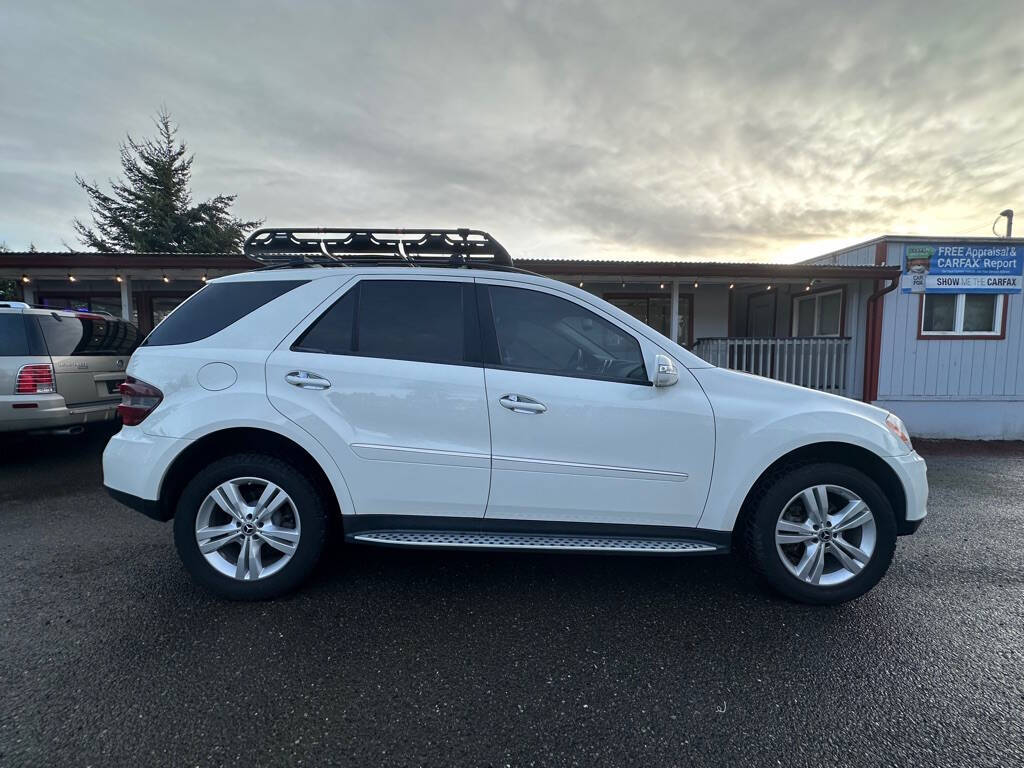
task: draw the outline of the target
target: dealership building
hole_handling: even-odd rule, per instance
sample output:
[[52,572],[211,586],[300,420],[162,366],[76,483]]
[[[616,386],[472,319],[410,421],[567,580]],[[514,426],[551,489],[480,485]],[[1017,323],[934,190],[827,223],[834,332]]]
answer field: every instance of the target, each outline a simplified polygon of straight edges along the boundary
[[[1021,290],[1024,239],[884,236],[795,264],[670,261],[626,261],[517,258],[518,267],[578,285],[614,304],[714,364],[874,403],[899,415],[914,434],[924,437],[980,439],[1024,439],[1024,314]],[[25,301],[43,306],[105,312],[134,321],[145,333],[209,279],[251,269],[254,263],[237,254],[196,254],[23,252],[0,254],[0,279],[17,281]]]

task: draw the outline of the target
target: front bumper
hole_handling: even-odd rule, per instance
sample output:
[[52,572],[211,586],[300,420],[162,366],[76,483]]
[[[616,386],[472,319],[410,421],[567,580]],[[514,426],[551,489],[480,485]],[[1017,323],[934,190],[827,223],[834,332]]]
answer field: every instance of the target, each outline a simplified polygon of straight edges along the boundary
[[927,477],[927,465],[924,459],[915,450],[905,455],[886,459],[899,478],[903,487],[905,498],[905,522],[900,522],[900,534],[913,533],[917,529],[927,513],[927,503],[929,491]]

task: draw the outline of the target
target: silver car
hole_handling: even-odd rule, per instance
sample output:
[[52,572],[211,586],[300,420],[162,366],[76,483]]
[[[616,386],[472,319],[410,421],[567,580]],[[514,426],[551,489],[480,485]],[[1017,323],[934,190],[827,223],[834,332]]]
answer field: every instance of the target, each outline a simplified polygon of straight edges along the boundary
[[85,424],[114,420],[121,398],[119,387],[125,378],[125,370],[130,356],[141,340],[135,325],[106,314],[63,310],[34,308],[22,302],[0,301],[0,432],[39,430],[81,431]]

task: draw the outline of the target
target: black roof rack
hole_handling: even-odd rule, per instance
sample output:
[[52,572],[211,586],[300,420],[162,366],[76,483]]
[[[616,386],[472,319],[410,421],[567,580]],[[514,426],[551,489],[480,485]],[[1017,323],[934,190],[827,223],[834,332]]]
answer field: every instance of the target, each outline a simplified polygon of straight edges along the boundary
[[324,266],[341,266],[354,263],[367,264],[425,266],[449,266],[492,265],[496,268],[513,268],[513,260],[503,246],[485,231],[468,229],[330,228],[262,228],[250,233],[244,244],[244,255],[266,268],[319,265]]

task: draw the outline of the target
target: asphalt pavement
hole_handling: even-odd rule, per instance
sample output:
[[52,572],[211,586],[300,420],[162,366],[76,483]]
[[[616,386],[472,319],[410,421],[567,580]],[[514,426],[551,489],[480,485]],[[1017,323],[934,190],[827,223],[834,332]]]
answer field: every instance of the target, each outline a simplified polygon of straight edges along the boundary
[[335,545],[304,590],[274,603],[222,603],[193,585],[177,559],[170,528],[115,504],[100,486],[100,451],[110,431],[79,436],[2,440],[0,453],[0,765],[450,765],[1013,766],[1024,762],[1024,446],[926,445],[932,488],[930,516],[917,535],[901,539],[893,566],[880,586],[855,603],[829,609],[790,604],[769,593],[736,559],[421,552]]

